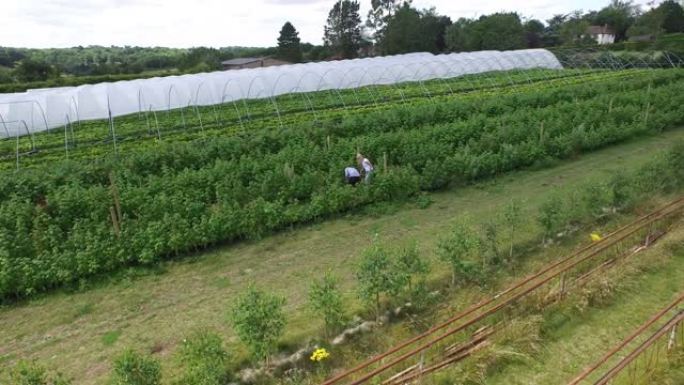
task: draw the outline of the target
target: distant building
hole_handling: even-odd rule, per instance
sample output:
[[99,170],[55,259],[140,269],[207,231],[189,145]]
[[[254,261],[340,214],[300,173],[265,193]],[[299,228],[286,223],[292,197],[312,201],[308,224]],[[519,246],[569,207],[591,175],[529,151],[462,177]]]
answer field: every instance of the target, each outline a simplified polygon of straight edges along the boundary
[[609,44],[613,44],[615,41],[615,32],[611,28],[606,25],[602,26],[592,26],[588,27],[586,34],[588,36],[595,40],[599,45]]
[[239,69],[254,68],[276,66],[290,64],[292,64],[288,62],[268,57],[263,57],[259,58],[240,58],[228,60],[222,62],[222,66],[224,70],[234,70]]

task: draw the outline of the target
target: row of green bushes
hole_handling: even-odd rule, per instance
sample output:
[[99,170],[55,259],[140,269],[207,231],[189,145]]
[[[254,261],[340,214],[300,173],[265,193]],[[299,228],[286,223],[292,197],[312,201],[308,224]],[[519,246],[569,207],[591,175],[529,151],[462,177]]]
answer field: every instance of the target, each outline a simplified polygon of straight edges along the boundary
[[8,83],[0,84],[0,93],[7,93],[24,92],[31,89],[37,89],[59,87],[64,87],[77,86],[89,84],[95,84],[105,82],[113,82],[174,75],[178,75],[179,71],[169,70],[162,71],[153,71],[135,74],[118,74],[100,75],[78,76],[62,76],[42,81]]
[[[234,139],[219,140],[207,146],[162,146],[126,160],[122,168],[117,162],[92,166],[76,163],[25,173],[4,173],[0,180],[0,297],[6,299],[27,295],[129,265],[147,264],[224,241],[257,237],[285,227],[326,217],[374,202],[402,200],[423,190],[434,190],[473,181],[553,159],[564,159],[646,133],[655,133],[684,124],[684,82],[668,74],[644,89],[630,91],[628,87],[605,87],[599,96],[590,84],[573,97],[560,91],[550,93],[559,99],[539,101],[543,107],[531,105],[519,108],[490,104],[496,114],[454,115],[454,122],[416,127],[387,123],[391,129],[368,128],[369,134],[360,129],[339,142],[299,135],[288,130],[268,132],[245,142]],[[342,183],[342,169],[351,163],[357,148],[373,156],[379,170],[371,185],[353,188]],[[539,97],[516,95],[519,99]],[[454,111],[464,111],[457,103]],[[454,113],[444,106],[444,114]]]

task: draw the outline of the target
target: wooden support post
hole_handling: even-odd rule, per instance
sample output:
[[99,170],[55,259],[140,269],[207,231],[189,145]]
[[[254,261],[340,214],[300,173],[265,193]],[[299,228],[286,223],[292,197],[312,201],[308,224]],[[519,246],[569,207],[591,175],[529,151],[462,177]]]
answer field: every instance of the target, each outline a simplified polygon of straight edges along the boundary
[[112,172],[109,173],[110,187],[115,207],[116,220],[120,225],[122,218],[122,213],[121,209],[120,198],[118,189],[114,175]]
[[119,224],[115,210],[114,206],[110,206],[110,214],[115,234],[118,237],[120,237],[120,229]]

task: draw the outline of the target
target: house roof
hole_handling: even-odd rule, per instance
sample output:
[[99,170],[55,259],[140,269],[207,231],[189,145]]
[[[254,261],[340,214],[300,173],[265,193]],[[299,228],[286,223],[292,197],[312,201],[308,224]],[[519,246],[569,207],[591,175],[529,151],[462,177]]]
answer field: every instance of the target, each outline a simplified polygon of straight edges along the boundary
[[263,60],[265,59],[263,58],[237,58],[235,59],[227,60],[222,62],[222,65],[243,65],[256,62]]
[[591,26],[587,28],[587,33],[591,35],[607,34],[608,35],[615,35],[615,32],[607,25],[603,25],[605,26]]

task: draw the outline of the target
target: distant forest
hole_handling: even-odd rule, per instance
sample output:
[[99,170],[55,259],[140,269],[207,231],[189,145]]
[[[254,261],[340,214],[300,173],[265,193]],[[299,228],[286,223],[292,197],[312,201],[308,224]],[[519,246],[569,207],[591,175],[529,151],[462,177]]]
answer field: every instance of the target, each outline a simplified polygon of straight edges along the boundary
[[614,0],[598,11],[578,11],[555,15],[544,22],[511,12],[483,15],[475,19],[459,18],[454,21],[450,16],[440,14],[436,8],[417,10],[410,0],[371,0],[371,9],[364,21],[359,13],[360,3],[356,0],[339,0],[333,6],[324,25],[323,46],[301,42],[296,27],[289,22],[285,22],[279,36],[274,38],[275,47],[263,48],[236,47],[216,48],[199,47],[190,49],[130,47],[108,47],[94,46],[57,49],[0,48],[0,93],[25,91],[26,89],[74,85],[220,70],[222,61],[235,58],[271,56],[290,62],[303,62],[419,52],[443,53],[486,50],[509,50],[531,48],[579,47],[597,46],[597,42],[589,32],[591,26],[609,32],[615,43],[602,48],[614,50],[639,50],[647,46],[656,50],[672,52],[684,58],[684,9],[678,1],[666,0],[651,8],[645,9],[629,0]]

